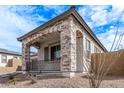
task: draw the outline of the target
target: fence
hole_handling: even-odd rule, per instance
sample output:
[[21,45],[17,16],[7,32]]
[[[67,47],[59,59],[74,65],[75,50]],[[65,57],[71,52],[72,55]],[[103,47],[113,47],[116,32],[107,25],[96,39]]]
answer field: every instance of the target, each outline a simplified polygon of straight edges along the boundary
[[[96,74],[99,69],[100,64],[102,63],[103,64],[102,67],[103,65],[102,69],[103,67],[102,71],[104,69],[108,69],[109,66],[110,68],[110,69],[107,74],[108,75],[113,75],[120,76],[124,75],[124,50],[120,50],[120,51],[113,52],[101,53],[95,53],[91,55],[91,63],[94,63],[91,65],[95,64],[94,67]],[[103,63],[104,61],[104,65]],[[110,66],[111,64],[111,68]]]

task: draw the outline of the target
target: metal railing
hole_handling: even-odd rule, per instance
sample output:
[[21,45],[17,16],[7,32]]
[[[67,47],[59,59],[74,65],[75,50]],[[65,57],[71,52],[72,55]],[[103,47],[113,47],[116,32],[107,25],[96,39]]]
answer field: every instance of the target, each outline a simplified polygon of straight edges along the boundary
[[60,71],[60,60],[52,60],[54,61],[50,60],[46,60],[48,61],[42,60],[38,61],[33,61],[26,64],[27,69],[25,70],[30,71]]

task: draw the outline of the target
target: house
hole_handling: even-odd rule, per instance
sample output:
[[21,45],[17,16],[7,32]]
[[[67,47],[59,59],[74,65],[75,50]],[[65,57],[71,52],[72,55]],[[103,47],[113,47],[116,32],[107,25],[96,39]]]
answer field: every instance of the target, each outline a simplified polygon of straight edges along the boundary
[[13,58],[17,59],[21,59],[21,54],[17,52],[11,51],[4,49],[0,48],[0,67],[6,67],[6,66],[8,63],[10,59],[15,59]]
[[37,53],[33,53],[31,54],[30,52],[30,61],[37,61],[38,57]]
[[[40,26],[28,33],[18,38],[19,39],[17,40],[22,42],[22,52],[23,66],[23,70],[26,71],[58,71],[62,72],[62,74],[66,73],[69,77],[73,77],[74,76],[76,72],[82,72],[80,73],[87,72],[87,64],[89,64],[91,59],[90,60],[90,55],[91,53],[100,52],[104,52],[108,51],[106,49],[91,30],[89,27],[76,10],[75,7],[76,6],[71,6],[69,10],[68,10],[56,17],[51,20]],[[30,62],[30,49],[31,47],[35,47],[38,51],[38,57],[37,61],[33,62]]]

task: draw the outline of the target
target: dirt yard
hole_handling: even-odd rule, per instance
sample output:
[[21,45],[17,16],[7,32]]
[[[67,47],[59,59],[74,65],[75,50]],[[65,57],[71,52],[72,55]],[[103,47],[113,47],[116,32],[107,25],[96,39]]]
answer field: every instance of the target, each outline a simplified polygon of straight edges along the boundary
[[[37,83],[31,84],[31,81],[28,80],[24,81],[20,81],[16,82],[16,84],[15,85],[11,83],[1,84],[0,85],[1,88],[88,88],[89,86],[88,79],[82,76],[77,76],[73,78],[50,78],[38,80]],[[100,87],[105,88],[124,88],[124,77],[106,77],[103,81]]]

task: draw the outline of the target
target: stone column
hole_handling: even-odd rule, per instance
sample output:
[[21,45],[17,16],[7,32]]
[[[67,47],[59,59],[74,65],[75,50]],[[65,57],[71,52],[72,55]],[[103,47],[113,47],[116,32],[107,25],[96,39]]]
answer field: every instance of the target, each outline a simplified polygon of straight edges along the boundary
[[[72,27],[72,20],[71,19],[67,22],[69,22],[68,25],[64,26],[66,27],[61,31],[61,71],[63,71],[63,73],[68,75],[69,75],[69,77],[75,76],[74,75],[75,70],[76,72],[76,32]],[[68,71],[68,74],[67,73]]]
[[27,66],[26,66],[29,61],[30,63],[30,46],[26,44],[22,43],[22,70],[25,71],[27,70]]

